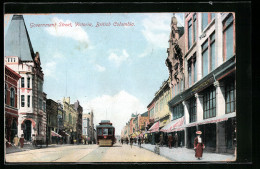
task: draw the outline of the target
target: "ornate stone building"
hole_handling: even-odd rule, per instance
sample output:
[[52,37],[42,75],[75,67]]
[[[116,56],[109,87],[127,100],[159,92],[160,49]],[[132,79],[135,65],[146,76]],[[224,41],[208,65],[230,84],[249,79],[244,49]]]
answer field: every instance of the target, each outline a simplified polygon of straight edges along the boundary
[[13,17],[10,24],[5,37],[5,49],[4,47],[5,64],[18,73],[22,77],[19,81],[18,92],[18,107],[19,111],[18,128],[18,135],[24,134],[25,140],[31,140],[33,134],[35,134],[38,139],[45,141],[46,137],[46,110],[45,106],[46,102],[46,95],[43,91],[44,75],[41,66],[40,56],[39,52],[34,53],[34,52],[27,29],[22,15],[13,15]]

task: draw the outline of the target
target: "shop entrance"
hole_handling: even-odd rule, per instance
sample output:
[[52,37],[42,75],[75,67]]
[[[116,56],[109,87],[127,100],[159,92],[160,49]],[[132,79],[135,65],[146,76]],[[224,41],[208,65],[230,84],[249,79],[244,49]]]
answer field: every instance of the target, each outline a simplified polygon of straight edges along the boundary
[[31,141],[31,128],[32,124],[30,120],[26,120],[24,123],[24,136],[25,140],[29,141],[30,139]]
[[201,136],[205,145],[205,150],[215,152],[216,150],[216,123],[209,123],[211,124],[207,124],[199,126],[199,130],[202,131],[202,135]]
[[13,140],[13,139],[17,133],[17,124],[16,119],[13,119],[11,129],[11,140]]
[[188,127],[187,130],[188,133],[186,134],[188,134],[187,145],[188,148],[194,148],[194,142],[196,135],[196,126],[192,126],[194,127]]

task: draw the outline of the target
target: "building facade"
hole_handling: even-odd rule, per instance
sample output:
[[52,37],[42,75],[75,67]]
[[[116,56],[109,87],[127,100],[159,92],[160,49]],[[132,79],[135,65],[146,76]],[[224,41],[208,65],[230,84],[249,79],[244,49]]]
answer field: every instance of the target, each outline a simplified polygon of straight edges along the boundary
[[81,142],[82,138],[82,118],[83,110],[82,106],[81,106],[79,101],[77,100],[74,104],[74,106],[77,111],[77,121],[76,126],[77,124],[76,128],[77,134],[77,143],[81,143],[82,141]]
[[5,66],[5,97],[4,95],[5,103],[5,138],[6,138],[8,142],[13,142],[14,135],[15,136],[18,132],[18,116],[19,118],[18,109],[18,105],[17,107],[18,101],[18,92],[17,88],[19,80],[21,77],[20,75],[11,69],[7,66]]
[[76,130],[77,114],[77,110],[75,109],[74,104],[70,104],[70,97],[64,97],[63,99],[63,103],[64,121],[64,130],[67,135],[66,142],[69,143],[73,144],[74,140],[76,140],[76,135],[77,137]]
[[58,143],[58,139],[59,135],[57,135],[59,131],[58,130],[58,103],[54,101],[51,99],[47,99],[46,106],[47,123],[47,127],[46,138],[48,142],[48,143],[52,144],[53,143]]
[[41,67],[40,56],[39,52],[34,53],[27,29],[22,15],[14,15],[9,26],[5,39],[5,64],[20,75],[21,77],[17,91],[18,95],[18,110],[19,114],[18,123],[18,134],[19,138],[23,133],[26,141],[31,140],[33,134],[36,134],[37,139],[46,140],[46,111],[45,107],[44,102],[46,95],[43,91],[44,75]]
[[83,133],[84,134],[82,134],[85,139],[89,144],[96,143],[95,131],[94,122],[94,117],[93,110],[90,110],[92,111],[86,114],[83,114],[83,126],[82,124],[83,130],[82,128]]
[[235,79],[236,69],[235,46],[235,15],[232,13],[185,13],[185,29],[184,66],[184,90],[174,94],[172,100],[168,103],[171,108],[174,119],[184,119],[183,125],[171,131],[183,130],[184,134],[183,142],[187,148],[192,148],[196,130],[201,130],[203,140],[206,146],[206,150],[220,153],[225,152],[233,152],[235,148],[236,122],[236,86]]

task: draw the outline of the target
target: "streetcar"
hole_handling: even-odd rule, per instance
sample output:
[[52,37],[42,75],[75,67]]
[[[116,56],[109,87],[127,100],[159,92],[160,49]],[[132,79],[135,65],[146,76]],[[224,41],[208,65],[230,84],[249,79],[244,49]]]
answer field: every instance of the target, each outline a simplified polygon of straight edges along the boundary
[[115,133],[115,129],[112,125],[112,123],[108,120],[101,120],[101,122],[96,126],[97,138],[97,144],[100,146],[114,146],[112,145],[116,143]]

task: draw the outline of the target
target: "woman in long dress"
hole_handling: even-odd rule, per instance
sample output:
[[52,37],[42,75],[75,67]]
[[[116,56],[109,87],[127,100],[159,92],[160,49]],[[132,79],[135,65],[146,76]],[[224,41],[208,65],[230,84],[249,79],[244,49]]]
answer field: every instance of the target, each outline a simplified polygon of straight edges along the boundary
[[203,133],[200,131],[198,131],[196,132],[197,136],[194,140],[195,157],[199,159],[200,160],[202,158],[203,150],[205,147],[202,141],[202,138],[199,136]]

